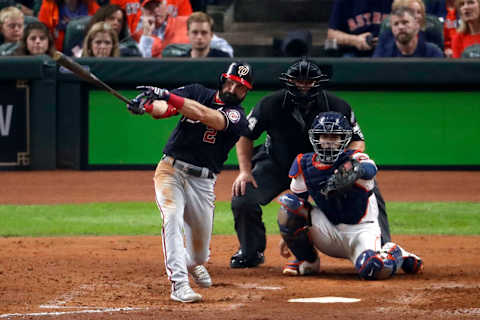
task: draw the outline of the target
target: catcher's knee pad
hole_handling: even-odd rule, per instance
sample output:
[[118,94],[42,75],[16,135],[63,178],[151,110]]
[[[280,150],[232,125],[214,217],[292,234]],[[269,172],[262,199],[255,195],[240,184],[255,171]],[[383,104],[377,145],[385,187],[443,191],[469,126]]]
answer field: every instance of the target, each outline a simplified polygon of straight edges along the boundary
[[288,247],[296,257],[299,260],[315,261],[317,257],[317,254],[308,235],[308,227],[310,226],[309,213],[311,206],[306,202],[307,204],[301,199],[292,194],[286,194],[281,196],[279,200],[281,204],[278,214],[277,219],[281,235]]
[[356,261],[355,266],[359,275],[362,279],[369,280],[381,280],[386,279],[390,277],[396,272],[397,266],[395,259],[391,256],[379,254],[372,250],[366,250],[357,257]]

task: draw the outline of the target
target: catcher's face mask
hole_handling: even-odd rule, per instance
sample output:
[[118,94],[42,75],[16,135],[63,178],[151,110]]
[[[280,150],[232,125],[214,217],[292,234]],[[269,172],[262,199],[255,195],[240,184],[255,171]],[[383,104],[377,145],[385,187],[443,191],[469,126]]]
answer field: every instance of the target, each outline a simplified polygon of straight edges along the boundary
[[352,137],[352,130],[350,124],[342,114],[335,112],[325,112],[327,113],[322,113],[317,116],[314,121],[312,127],[309,131],[309,138],[314,150],[322,163],[331,164],[335,162],[343,151],[345,150]]

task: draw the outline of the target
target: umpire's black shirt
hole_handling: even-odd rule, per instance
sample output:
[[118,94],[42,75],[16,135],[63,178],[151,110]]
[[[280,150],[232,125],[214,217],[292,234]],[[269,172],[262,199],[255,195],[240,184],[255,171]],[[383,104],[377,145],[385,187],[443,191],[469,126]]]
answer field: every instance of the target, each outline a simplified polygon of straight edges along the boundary
[[265,147],[272,160],[276,162],[282,170],[288,171],[295,157],[300,153],[314,152],[309,140],[308,132],[316,115],[322,112],[335,111],[344,114],[352,126],[354,133],[351,141],[364,140],[361,130],[357,123],[353,112],[350,105],[345,101],[325,91],[321,91],[317,97],[310,104],[307,108],[298,105],[294,102],[285,89],[274,92],[262,98],[247,117],[249,124],[250,134],[246,137],[252,140],[258,139],[263,132],[267,131],[267,137],[265,143]]

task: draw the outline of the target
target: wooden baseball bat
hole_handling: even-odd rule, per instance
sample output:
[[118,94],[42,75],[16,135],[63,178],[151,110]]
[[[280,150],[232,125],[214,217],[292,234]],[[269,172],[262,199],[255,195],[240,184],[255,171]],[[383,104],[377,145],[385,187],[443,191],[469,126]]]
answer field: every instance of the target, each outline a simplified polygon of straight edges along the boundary
[[74,74],[80,78],[91,83],[100,87],[106,90],[125,103],[129,103],[130,100],[128,99],[99,79],[92,73],[85,69],[79,64],[70,58],[56,50],[52,57],[52,59],[62,66],[69,70]]

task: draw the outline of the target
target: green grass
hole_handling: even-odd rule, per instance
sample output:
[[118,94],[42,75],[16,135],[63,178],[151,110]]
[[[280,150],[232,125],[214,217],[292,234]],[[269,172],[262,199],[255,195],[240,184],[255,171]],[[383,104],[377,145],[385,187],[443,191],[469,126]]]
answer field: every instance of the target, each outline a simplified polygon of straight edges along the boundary
[[[154,203],[103,203],[64,205],[0,205],[0,236],[66,236],[89,235],[159,235],[161,228],[161,218]],[[411,203],[389,202],[387,208],[392,234],[439,234],[462,235],[480,235],[480,203],[454,202],[430,203]],[[229,202],[218,202],[215,214],[214,234],[234,234],[233,225],[233,219]],[[269,234],[278,234],[278,228],[276,224],[276,213],[279,206],[275,201],[264,208],[263,219]]]

